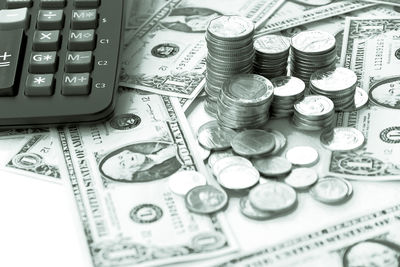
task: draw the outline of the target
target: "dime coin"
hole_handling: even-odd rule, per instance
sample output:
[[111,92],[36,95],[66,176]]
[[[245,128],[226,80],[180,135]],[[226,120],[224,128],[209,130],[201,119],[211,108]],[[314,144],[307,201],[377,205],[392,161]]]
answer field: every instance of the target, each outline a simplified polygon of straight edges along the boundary
[[214,175],[217,177],[218,177],[221,171],[228,166],[233,165],[246,165],[251,167],[253,166],[251,162],[247,159],[243,157],[237,156],[231,156],[229,157],[222,158],[218,160],[217,160],[213,166],[212,170]]
[[349,127],[337,127],[333,129],[333,135],[331,130],[327,130],[322,132],[320,138],[321,144],[326,148],[332,151],[347,151],[354,150],[359,148],[364,145],[365,139],[364,134],[355,128]]
[[273,150],[275,145],[275,139],[273,135],[264,130],[256,129],[252,129],[250,130],[246,130],[237,134],[231,141],[231,145],[234,152],[242,156],[248,157],[264,155]]
[[303,100],[297,102],[294,106],[295,110],[299,113],[305,116],[315,116],[320,117],[328,114],[333,112],[334,109],[334,105],[332,101],[328,98],[324,96],[318,95],[308,95],[310,96],[306,96]]
[[296,189],[301,190],[308,188],[317,182],[318,178],[318,175],[315,170],[314,170],[310,168],[296,168],[291,171],[291,173],[284,180],[284,182]]
[[242,190],[250,188],[257,184],[259,182],[260,176],[257,170],[253,166],[243,165],[230,165],[222,169],[217,178],[220,185],[227,189],[234,190]]
[[335,47],[336,40],[335,40],[334,36],[326,32],[314,30],[315,31],[304,31],[299,33],[292,37],[291,42],[292,47],[298,51],[305,53],[311,53],[316,54],[325,52],[329,51]]
[[263,211],[282,212],[288,210],[295,205],[297,199],[297,195],[295,190],[291,187],[286,184],[279,182],[269,182],[257,186],[250,191],[249,195],[249,199],[252,206],[257,209]]
[[317,200],[324,203],[331,204],[336,204],[341,202],[347,199],[349,195],[349,188],[347,183],[343,179],[336,177],[326,177],[321,179],[311,188],[310,192],[312,197]]
[[254,40],[254,48],[259,52],[266,54],[278,54],[288,52],[290,47],[289,39],[286,37],[278,35],[266,35],[259,37]]
[[233,156],[234,154],[232,149],[227,149],[229,150],[220,151],[216,151],[211,154],[208,159],[208,164],[212,170],[215,163],[215,162],[222,158]]
[[292,168],[292,164],[289,161],[282,157],[273,156],[269,156],[269,157],[258,158],[256,159],[252,159],[252,162],[255,168],[263,175],[269,177],[276,177],[284,175],[290,172]]
[[286,155],[286,159],[294,165],[303,166],[309,166],[314,164],[318,161],[319,157],[318,151],[309,146],[297,146],[292,148],[291,148],[287,151]]
[[168,182],[170,190],[175,194],[184,196],[185,195],[192,189],[197,186],[204,185],[208,184],[207,183],[205,176],[199,172],[192,170],[183,170],[175,173],[170,176]]
[[216,212],[224,208],[228,202],[228,198],[227,194],[223,191],[213,186],[209,185],[201,185],[203,186],[198,186],[192,189],[186,194],[185,198],[185,202],[186,206],[190,211],[201,214],[208,214]]
[[276,213],[272,212],[264,211],[259,210],[254,208],[250,203],[248,196],[247,196],[240,198],[240,204],[239,202],[240,208],[240,210],[242,214],[251,219],[260,220],[265,220],[276,216]]
[[223,150],[231,147],[230,142],[236,135],[235,131],[231,129],[222,127],[215,121],[211,121],[206,123],[200,127],[197,134],[199,143],[207,149],[212,150]]

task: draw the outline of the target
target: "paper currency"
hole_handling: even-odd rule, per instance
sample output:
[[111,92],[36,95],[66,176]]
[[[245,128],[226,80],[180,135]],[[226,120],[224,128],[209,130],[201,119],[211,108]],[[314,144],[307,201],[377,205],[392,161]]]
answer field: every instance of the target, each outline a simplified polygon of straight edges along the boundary
[[400,205],[396,205],[329,226],[323,229],[282,242],[247,254],[243,254],[215,266],[281,266],[333,267],[378,266],[398,266],[399,262],[400,248],[400,216]]
[[391,5],[396,6],[400,6],[400,4],[398,0],[363,0],[367,2],[377,3]]
[[159,10],[153,16],[137,29],[134,35],[130,36],[123,55],[120,81],[120,85],[135,88],[166,95],[189,98],[194,98],[201,90],[205,82],[205,59],[207,50],[204,35],[209,21],[217,16],[235,14],[244,16],[252,20],[258,26],[266,21],[285,0],[259,0],[250,2],[243,0],[230,0],[218,1],[208,0],[199,2],[194,0],[171,0]]
[[357,10],[373,6],[375,4],[368,3],[361,1],[350,1],[345,0],[341,1],[335,1],[330,4],[318,7],[312,8],[306,5],[290,1],[286,1],[276,14],[267,21],[266,26],[260,29],[255,35],[258,36],[280,31],[301,25],[325,19],[331,17]]
[[76,127],[72,126],[58,131],[74,194],[95,266],[160,266],[177,262],[199,260],[232,252],[237,249],[232,235],[222,214],[206,216],[193,214],[186,209],[183,197],[175,194],[169,188],[167,177],[182,170],[192,170],[199,171],[209,177],[202,160],[196,157],[197,153],[194,147],[195,138],[191,135],[189,126],[176,100],[171,102],[169,97],[139,92],[135,90],[125,90],[120,92],[119,101],[115,115],[110,121],[97,125]]

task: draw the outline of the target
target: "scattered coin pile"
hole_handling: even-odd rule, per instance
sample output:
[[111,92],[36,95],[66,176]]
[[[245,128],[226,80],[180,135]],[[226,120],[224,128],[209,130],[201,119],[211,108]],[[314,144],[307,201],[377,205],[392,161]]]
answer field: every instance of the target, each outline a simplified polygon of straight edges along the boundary
[[253,22],[244,17],[236,16],[221,16],[211,21],[207,29],[206,38],[208,53],[206,60],[206,67],[207,69],[205,90],[207,94],[207,99],[205,103],[205,110],[211,115],[216,116],[216,110],[217,100],[223,84],[225,80],[235,74],[244,73],[251,73],[253,68],[254,49],[253,44],[254,26]]
[[270,110],[271,118],[280,118],[289,117],[293,115],[294,111],[294,104],[304,98],[305,87],[305,83],[301,79],[291,76],[282,76],[271,79],[271,81],[274,87],[274,95]]
[[357,77],[353,70],[341,67],[334,67],[332,68],[322,69],[318,70],[311,75],[310,80],[310,93],[325,96],[332,100],[337,111],[342,111],[353,107],[354,103],[355,96],[357,84]]
[[218,98],[217,107],[217,115],[218,121],[222,126],[234,129],[253,128],[257,128],[265,125],[269,118],[269,110],[273,97],[273,84],[266,78],[256,74],[238,74],[228,79],[224,82],[222,90]]
[[295,109],[294,114],[292,118],[292,122],[295,127],[301,130],[312,131],[319,130],[327,128],[332,129],[335,117],[334,106],[333,102],[327,97],[320,95],[309,95],[302,100],[295,103],[294,108]]
[[312,31],[304,31],[297,34],[291,38],[291,63],[290,65],[291,75],[299,78],[305,82],[307,86],[311,75],[316,71],[322,68],[327,68],[334,67],[336,62],[336,41],[334,36],[329,33],[321,31],[314,30]]
[[287,74],[287,70],[289,53],[290,47],[289,40],[287,37],[276,35],[266,35],[255,39],[254,42],[255,55],[254,60],[254,73],[258,74],[270,79],[274,77],[283,76]]

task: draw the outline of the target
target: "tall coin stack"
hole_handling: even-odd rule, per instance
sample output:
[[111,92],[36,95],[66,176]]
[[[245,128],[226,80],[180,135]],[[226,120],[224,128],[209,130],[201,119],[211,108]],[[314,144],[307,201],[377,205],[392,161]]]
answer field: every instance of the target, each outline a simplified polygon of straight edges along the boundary
[[217,118],[220,125],[226,127],[234,129],[255,128],[265,125],[269,118],[269,110],[273,97],[273,84],[266,78],[256,74],[238,74],[225,81],[217,103]]
[[320,95],[308,95],[302,100],[297,102],[294,106],[295,110],[294,114],[292,118],[292,122],[295,127],[301,130],[312,131],[324,129],[330,129],[333,127],[335,115],[333,102],[328,98],[324,96]]
[[280,76],[285,76],[287,73],[288,60],[290,47],[289,40],[287,37],[276,35],[266,35],[255,39],[254,42],[255,53],[254,62],[254,73],[261,75],[269,79]]
[[310,76],[316,71],[322,68],[334,67],[336,62],[336,42],[334,36],[331,34],[326,32],[314,30],[315,31],[304,31],[297,34],[291,38],[291,66],[290,64],[291,75],[299,78],[304,81],[308,87]]
[[298,101],[304,98],[305,86],[304,82],[298,78],[291,76],[282,76],[271,79],[271,81],[274,87],[274,97],[271,106],[270,110],[271,118],[280,118],[289,117],[293,115],[294,111],[294,104]]
[[247,73],[251,73],[254,55],[253,40],[254,30],[254,26],[253,22],[246,18],[238,16],[221,16],[211,21],[207,29],[206,37],[208,52],[206,63],[207,73],[205,90],[207,94],[207,98],[205,102],[205,110],[211,115],[216,116],[217,104],[217,100],[223,84],[225,80],[236,74]]
[[332,67],[334,68],[322,69],[317,71],[312,74],[310,80],[310,93],[313,94],[326,96],[332,100],[337,111],[341,111],[352,108],[354,104],[354,100],[357,84],[357,78],[356,74],[352,70],[342,67]]

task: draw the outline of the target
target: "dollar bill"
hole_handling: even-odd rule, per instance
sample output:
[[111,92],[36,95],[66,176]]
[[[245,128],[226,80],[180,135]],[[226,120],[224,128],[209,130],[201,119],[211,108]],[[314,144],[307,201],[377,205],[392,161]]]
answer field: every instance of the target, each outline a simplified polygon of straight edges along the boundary
[[185,117],[175,99],[154,94],[142,93],[137,90],[123,90],[120,94],[115,116],[109,121],[99,125],[59,128],[59,135],[75,198],[93,260],[94,266],[160,266],[185,261],[190,261],[214,257],[235,251],[237,247],[223,214],[199,215],[190,212],[186,209],[184,198],[171,192],[168,185],[168,178],[171,174],[184,170],[196,170],[209,177],[202,160],[196,157],[195,141]]
[[396,6],[400,6],[400,4],[398,0],[363,0],[367,2],[377,3],[391,5]]
[[222,0],[218,1],[208,0],[201,1],[189,0],[171,0],[160,9],[138,28],[133,36],[130,36],[122,57],[122,63],[120,85],[175,97],[194,98],[201,90],[205,82],[205,58],[207,50],[204,36],[209,21],[217,16],[234,14],[244,16],[254,21],[256,26],[262,25],[280,6],[285,0],[258,0],[249,2],[245,0]]
[[[322,266],[327,267],[372,266],[398,266],[399,262],[400,248],[400,205],[396,205],[331,225],[313,232],[290,239],[274,245],[259,249],[249,253],[239,255],[219,263],[215,266],[297,266],[318,267]],[[393,265],[378,264],[383,259],[388,260],[384,263],[396,263]]]
[[338,15],[347,13],[369,7],[374,6],[374,4],[368,3],[362,1],[344,0],[339,1],[335,1],[327,5],[316,7],[314,7],[291,1],[286,1],[284,5],[269,19],[264,27],[257,31],[256,36],[259,36],[288,29],[301,25],[321,20]]

